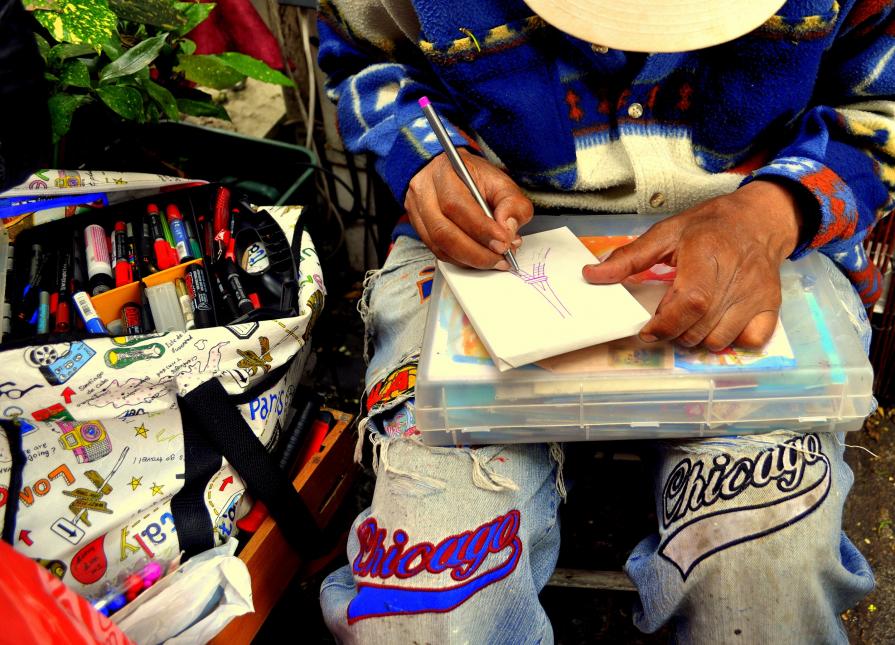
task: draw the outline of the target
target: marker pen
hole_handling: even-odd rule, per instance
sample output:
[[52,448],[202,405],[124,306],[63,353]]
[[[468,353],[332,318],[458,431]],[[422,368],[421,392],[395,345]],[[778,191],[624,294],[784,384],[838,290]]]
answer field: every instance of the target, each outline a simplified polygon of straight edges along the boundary
[[142,311],[142,319],[145,332],[151,332],[156,331],[155,323],[151,311],[151,307],[146,295],[146,284],[141,280],[139,283],[140,299]]
[[114,274],[116,287],[120,287],[133,282],[133,273],[131,265],[128,259],[128,254],[126,234],[127,227],[124,221],[119,221],[115,223],[114,230],[112,234],[112,266]]
[[171,248],[174,248],[175,242],[173,236],[167,220],[165,216],[160,214],[160,221],[164,236],[164,238],[168,243]]
[[151,232],[151,236],[153,239],[153,248],[157,267],[161,270],[168,269],[177,264],[177,258],[171,246],[166,240],[163,226],[164,218],[155,204],[151,204],[147,206],[147,216],[149,220]]
[[87,331],[97,334],[107,334],[109,333],[103,324],[96,311],[88,294],[81,290],[73,295],[72,300],[82,320]]
[[247,313],[254,310],[254,306],[252,302],[248,297],[244,288],[237,268],[234,262],[227,258],[224,263],[224,270],[227,283],[237,302],[237,305],[241,313]]
[[228,189],[220,187],[217,194],[213,228],[215,245],[214,252],[214,258],[218,260],[222,259],[228,250],[230,239],[230,194]]
[[194,259],[202,258],[202,252],[196,232],[190,220],[185,218],[183,221],[186,228],[186,231],[189,242],[191,254]]
[[201,266],[194,264],[187,267],[185,274],[185,281],[190,295],[195,324],[198,329],[214,326],[214,318],[211,294],[205,274]]
[[137,252],[136,239],[133,226],[131,222],[126,223],[126,234],[127,260],[131,267],[132,281],[139,281],[141,278],[141,268],[137,258]]
[[160,271],[154,263],[153,238],[150,226],[151,214],[148,213],[141,218],[141,232],[139,246],[140,259],[142,268],[142,274],[147,275]]
[[184,222],[183,217],[178,208],[175,204],[169,204],[166,209],[167,215],[167,220],[174,240],[174,244],[177,254],[179,262],[183,263],[196,258],[191,255],[190,242]]
[[193,314],[191,301],[184,279],[178,278],[175,281],[175,286],[178,298],[185,322],[187,331],[195,328],[195,322]]
[[115,284],[112,274],[112,266],[110,261],[108,244],[104,228],[96,224],[90,224],[84,230],[84,237],[86,249],[86,255],[88,279],[88,283],[91,295],[97,295],[113,288]]
[[44,290],[39,290],[39,303],[37,313],[37,317],[36,334],[44,334],[49,332],[50,304],[50,295],[48,291]]
[[72,258],[70,249],[62,252],[59,257],[59,262],[57,274],[57,285],[58,299],[56,309],[54,332],[60,333],[64,333],[70,330],[71,324],[70,297],[71,264]]
[[137,335],[145,333],[142,318],[141,307],[137,304],[133,302],[128,302],[121,308],[120,315],[121,323],[123,327],[123,333],[126,335]]
[[218,270],[212,272],[213,280],[216,288],[229,313],[229,317],[226,322],[231,321],[239,317],[240,313],[236,300],[230,291],[226,287],[223,280],[220,275]]

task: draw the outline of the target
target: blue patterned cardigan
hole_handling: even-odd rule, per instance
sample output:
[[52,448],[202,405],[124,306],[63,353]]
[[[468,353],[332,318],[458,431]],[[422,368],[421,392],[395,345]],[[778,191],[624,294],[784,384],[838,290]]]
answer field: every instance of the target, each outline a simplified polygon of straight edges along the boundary
[[416,102],[427,94],[449,126],[455,143],[472,147],[498,163],[539,202],[623,212],[675,212],[761,176],[792,184],[816,201],[794,259],[816,248],[831,257],[850,278],[867,306],[878,300],[881,289],[880,273],[866,258],[862,243],[874,223],[895,209],[895,0],[792,0],[758,29],[730,43],[698,51],[673,54],[631,54],[586,43],[550,27],[520,0],[331,0],[321,5],[319,64],[328,76],[327,94],[337,105],[340,131],[349,152],[373,154],[378,171],[401,203],[409,181],[440,149]]

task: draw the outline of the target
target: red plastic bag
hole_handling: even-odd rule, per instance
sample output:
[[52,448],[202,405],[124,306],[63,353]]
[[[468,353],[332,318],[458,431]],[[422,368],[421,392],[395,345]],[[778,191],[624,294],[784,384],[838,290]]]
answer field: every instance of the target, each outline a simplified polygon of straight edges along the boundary
[[69,645],[92,645],[98,643],[114,645],[124,645],[133,643],[111,620],[94,610],[90,603],[63,584],[60,580],[36,562],[13,550],[7,543],[0,541],[0,570],[4,571],[0,579],[0,624],[4,633],[0,640],[6,642],[31,643],[65,643]]

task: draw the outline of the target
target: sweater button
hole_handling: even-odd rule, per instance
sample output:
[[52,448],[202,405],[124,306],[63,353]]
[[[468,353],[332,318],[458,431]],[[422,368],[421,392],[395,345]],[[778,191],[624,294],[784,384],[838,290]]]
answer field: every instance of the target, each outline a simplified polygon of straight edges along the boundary
[[594,53],[601,54],[605,54],[609,52],[609,48],[607,46],[595,44],[591,44],[591,48]]
[[651,207],[655,208],[659,208],[665,204],[665,195],[660,192],[655,192],[650,198],[649,202]]
[[630,118],[638,119],[642,117],[644,112],[643,107],[640,103],[632,103],[628,108],[627,112]]

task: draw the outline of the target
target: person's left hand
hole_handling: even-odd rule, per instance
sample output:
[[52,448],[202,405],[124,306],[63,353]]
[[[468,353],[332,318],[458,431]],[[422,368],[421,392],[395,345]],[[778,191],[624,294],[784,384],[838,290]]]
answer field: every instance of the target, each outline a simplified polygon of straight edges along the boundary
[[776,326],[781,299],[780,286],[780,266],[798,244],[802,219],[796,197],[784,187],[772,182],[756,180],[728,195],[718,197],[657,223],[635,241],[618,249],[602,264],[584,266],[583,277],[592,284],[618,283],[660,262],[677,267],[677,275],[653,317],[639,333],[643,341],[672,340],[687,348],[701,344],[712,351],[719,351],[732,344],[757,349],[768,342]]

